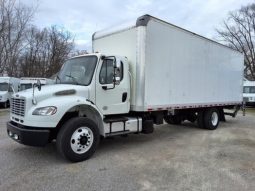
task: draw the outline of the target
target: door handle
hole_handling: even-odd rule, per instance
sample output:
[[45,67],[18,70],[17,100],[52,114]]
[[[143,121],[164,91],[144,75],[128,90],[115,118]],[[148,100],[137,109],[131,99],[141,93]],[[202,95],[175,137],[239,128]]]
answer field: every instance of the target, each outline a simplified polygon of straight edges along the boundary
[[127,92],[124,92],[122,95],[122,102],[125,102],[127,98]]
[[104,90],[107,90],[107,86],[102,86],[103,91]]

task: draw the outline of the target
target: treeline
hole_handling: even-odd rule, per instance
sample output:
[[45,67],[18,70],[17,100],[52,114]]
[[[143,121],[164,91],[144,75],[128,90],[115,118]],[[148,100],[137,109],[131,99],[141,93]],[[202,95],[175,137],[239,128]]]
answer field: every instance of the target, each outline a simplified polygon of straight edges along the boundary
[[10,76],[14,76],[19,77],[23,76],[40,77],[49,77],[56,73],[60,68],[62,64],[74,47],[74,38],[72,34],[64,29],[56,26],[40,29],[32,24],[32,20],[34,16],[36,9],[35,7],[28,7],[15,0],[0,0],[0,75],[6,74]]
[[244,76],[249,80],[255,80],[255,2],[246,6],[243,6],[238,10],[230,12],[227,19],[223,22],[223,26],[219,29],[217,31],[222,41],[232,48],[241,52],[244,56]]

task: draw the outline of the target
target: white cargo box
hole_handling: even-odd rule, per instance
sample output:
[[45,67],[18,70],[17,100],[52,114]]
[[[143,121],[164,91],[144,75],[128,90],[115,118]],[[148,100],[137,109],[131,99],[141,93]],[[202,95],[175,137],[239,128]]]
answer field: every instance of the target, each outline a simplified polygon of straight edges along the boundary
[[132,23],[114,28],[98,32],[93,35],[93,51],[102,53],[108,55],[119,55],[128,57],[131,70],[132,81],[131,88],[131,110],[136,111],[142,111],[179,108],[206,107],[216,105],[233,105],[242,103],[243,65],[244,58],[242,54],[223,45],[206,38],[193,33],[148,15],[144,15]]

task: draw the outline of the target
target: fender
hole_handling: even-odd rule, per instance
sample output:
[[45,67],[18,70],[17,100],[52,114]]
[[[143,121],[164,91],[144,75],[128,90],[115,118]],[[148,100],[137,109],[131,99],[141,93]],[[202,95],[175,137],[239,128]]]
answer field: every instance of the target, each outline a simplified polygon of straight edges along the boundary
[[[99,129],[100,133],[100,135],[105,136],[103,121],[103,116],[94,104],[88,101],[86,101],[86,103],[74,106],[68,110],[66,112],[59,122],[58,125],[59,128],[61,128],[62,124],[68,120],[72,117],[77,116],[82,117],[86,117],[94,121],[97,125]],[[74,114],[76,115],[71,115]]]
[[[102,135],[104,135],[103,120],[103,116],[95,105],[84,97],[79,96],[75,96],[71,95],[73,96],[56,96],[46,99],[42,101],[38,102],[38,104],[31,107],[27,113],[27,115],[24,120],[24,124],[23,125],[34,127],[36,127],[55,128],[66,113],[69,112],[77,111],[79,112],[79,116],[86,116],[92,119],[98,126]],[[37,108],[43,107],[47,107],[48,106],[53,106],[57,107],[57,112],[53,115],[48,116],[44,116],[32,115],[33,111]]]

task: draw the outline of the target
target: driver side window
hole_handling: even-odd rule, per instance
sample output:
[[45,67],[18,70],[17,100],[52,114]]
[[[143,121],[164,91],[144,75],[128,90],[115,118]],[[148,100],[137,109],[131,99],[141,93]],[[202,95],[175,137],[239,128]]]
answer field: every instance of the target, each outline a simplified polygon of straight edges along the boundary
[[107,59],[103,61],[101,69],[99,76],[99,82],[102,84],[112,84],[113,82],[114,67],[113,66],[113,60],[109,59]]

